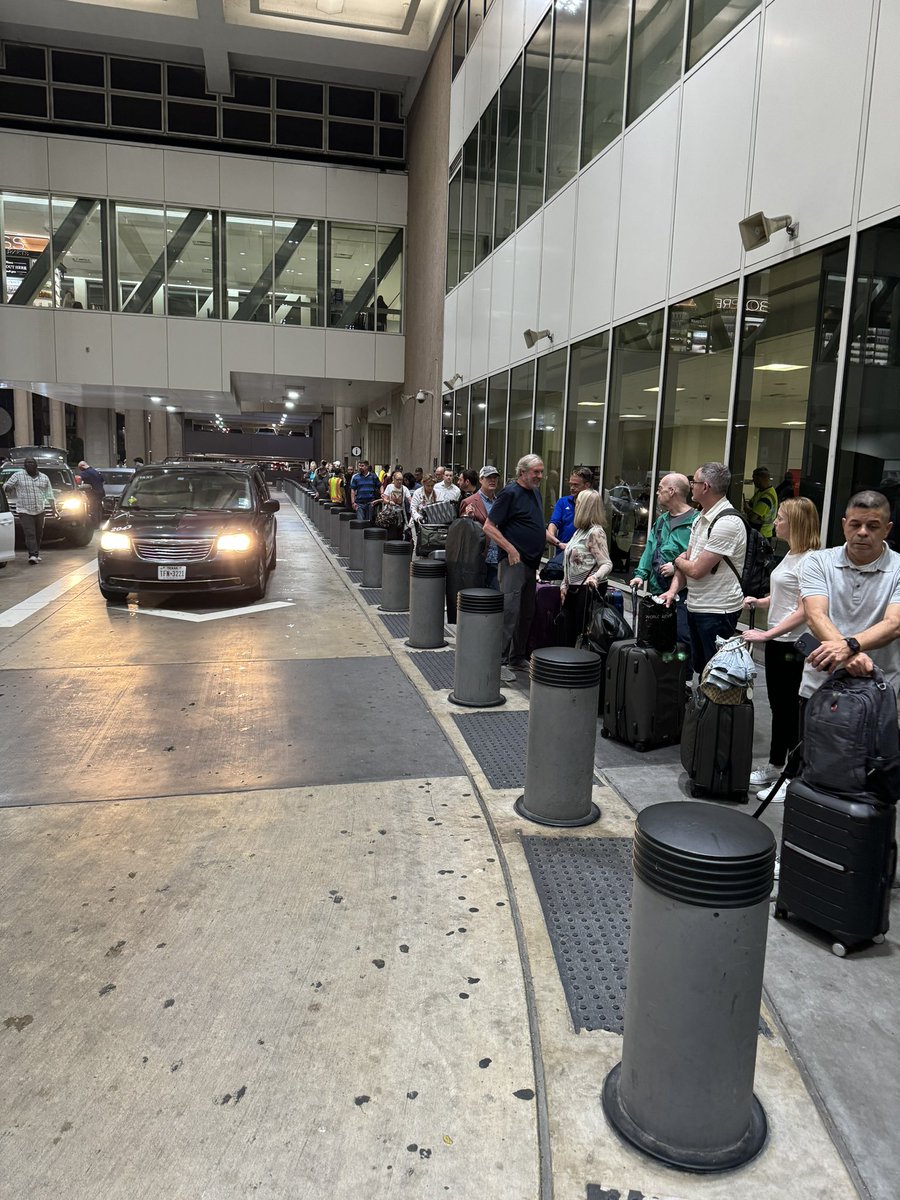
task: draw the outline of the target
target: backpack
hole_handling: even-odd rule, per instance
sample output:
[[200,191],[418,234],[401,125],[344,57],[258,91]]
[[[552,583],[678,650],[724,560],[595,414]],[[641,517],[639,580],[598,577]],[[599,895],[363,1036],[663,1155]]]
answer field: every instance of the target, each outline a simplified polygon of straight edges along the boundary
[[[720,514],[711,523],[707,532],[707,541],[717,522],[724,517],[736,516],[743,522],[746,532],[746,549],[743,570],[740,574],[730,558],[723,556],[723,560],[731,570],[739,582],[744,596],[761,597],[768,595],[770,590],[769,580],[774,564],[772,547],[759,531],[749,523],[737,509],[732,508]],[[712,568],[712,575],[718,570],[718,564]]]

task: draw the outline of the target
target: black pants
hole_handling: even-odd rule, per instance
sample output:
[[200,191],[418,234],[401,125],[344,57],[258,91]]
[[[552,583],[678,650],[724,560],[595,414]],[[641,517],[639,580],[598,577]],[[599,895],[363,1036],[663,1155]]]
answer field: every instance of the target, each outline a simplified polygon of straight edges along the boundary
[[791,642],[768,641],[765,645],[765,675],[772,720],[769,760],[774,766],[783,767],[788,753],[800,741],[800,713],[801,709],[799,693],[804,661]]
[[44,525],[45,513],[35,514],[19,513],[19,520],[29,557],[39,557]]
[[570,585],[562,605],[559,619],[561,628],[559,641],[561,645],[574,648],[585,627],[586,611],[589,602],[591,589],[585,585]]

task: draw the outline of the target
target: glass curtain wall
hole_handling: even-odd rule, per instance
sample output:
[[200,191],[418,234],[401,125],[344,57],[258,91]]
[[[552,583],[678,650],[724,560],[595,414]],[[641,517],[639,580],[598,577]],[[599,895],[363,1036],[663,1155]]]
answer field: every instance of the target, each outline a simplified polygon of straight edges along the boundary
[[479,121],[478,171],[478,183],[475,226],[475,266],[479,265],[493,250],[493,229],[495,194],[496,155],[497,141],[497,119],[499,98],[496,94]]
[[107,235],[106,202],[95,199],[53,196],[51,202],[51,212],[53,224],[53,256],[54,262],[53,289],[56,307],[103,311],[110,309],[107,282]]
[[848,498],[856,491],[872,488],[884,493],[891,504],[893,527],[888,539],[893,549],[900,548],[900,342],[900,217],[859,234],[853,306],[850,329],[834,486],[830,544],[835,544],[840,539],[840,518]]
[[224,314],[227,319],[268,323],[272,321],[273,275],[273,219],[260,216],[233,214],[224,214],[223,260],[224,290],[225,297]]
[[311,326],[320,326],[324,324],[325,263],[321,236],[320,222],[307,218],[276,217],[274,223],[275,246],[274,267],[274,319],[276,324]]
[[476,126],[467,139],[463,148],[462,169],[462,185],[460,219],[460,235],[459,278],[460,282],[473,270],[475,263],[476,205],[478,178],[478,152],[479,132]]
[[453,419],[453,447],[450,462],[454,473],[468,466],[468,448],[469,444],[468,431],[469,399],[470,387],[463,387],[455,391],[454,396]]
[[459,169],[450,180],[448,195],[447,261],[446,288],[448,292],[458,284],[460,277],[460,215],[462,188],[462,173]]
[[741,342],[731,462],[733,503],[738,506],[752,494],[752,471],[766,465],[782,495],[807,496],[823,511],[847,260],[846,240],[751,275],[747,278]]
[[545,164],[552,33],[552,10],[550,8],[525,49],[522,95],[522,107],[518,191],[518,225],[522,224],[541,207],[544,197]]
[[677,303],[670,308],[662,409],[659,436],[658,476],[670,471],[681,472],[689,477],[697,466],[705,462],[724,460],[737,315],[738,285],[736,281]]
[[330,308],[329,325],[333,327],[363,329],[375,326],[374,299],[374,278],[376,247],[375,226],[328,222],[328,235],[330,286]]
[[[376,236],[376,267],[363,278],[364,303],[369,306],[366,328],[378,332],[402,333],[402,309],[404,262],[404,232],[402,228],[378,226]],[[372,305],[372,291],[376,294]]]
[[582,4],[571,6],[556,4],[553,9],[554,17],[553,50],[551,72],[549,129],[548,136],[545,199],[549,199],[576,174],[579,166],[579,128],[582,103],[582,87],[584,67],[585,13]]
[[581,143],[581,166],[586,165],[621,133],[623,123],[630,0],[592,0],[589,6],[583,120]]
[[569,468],[588,465],[594,473],[595,479],[599,480],[602,453],[609,351],[609,332],[605,331],[574,344],[571,349],[565,447]]
[[218,241],[219,213],[200,208],[182,209],[166,207],[167,229],[166,264],[166,308],[168,316],[218,318],[219,310],[215,282],[218,276]]
[[442,397],[441,446],[441,464],[448,465],[452,462],[453,448],[453,409],[454,397],[453,393],[445,393]]
[[761,0],[691,0],[690,24],[687,67],[692,67],[707,53],[725,37],[751,12],[760,6]]
[[114,202],[115,241],[117,270],[116,277],[117,301],[116,310],[127,313],[145,313],[164,314],[164,291],[166,232],[166,217],[163,207]]
[[467,465],[478,471],[485,462],[485,443],[487,408],[487,381],[483,380],[471,385],[470,394],[470,423],[469,446],[467,461]]
[[686,0],[634,0],[632,27],[632,51],[628,98],[627,121],[631,123],[665,93],[681,77],[683,52],[685,8]]
[[522,59],[520,58],[501,85],[499,93],[497,155],[496,198],[494,229],[495,246],[499,245],[515,230],[517,223],[517,183],[522,75]]
[[3,235],[5,267],[3,283],[3,302],[16,305],[52,308],[54,301],[51,285],[52,264],[50,210],[49,198],[4,192],[0,196]]
[[508,430],[505,474],[507,478],[514,478],[516,465],[519,459],[531,451],[532,435],[532,423],[534,392],[534,360],[513,367],[510,373]]
[[545,519],[548,520],[564,486],[562,459],[567,358],[568,352],[566,348],[560,348],[538,359],[536,377],[533,452],[540,455],[544,462],[544,480],[542,486]]
[[467,30],[468,0],[460,0],[453,17],[452,51],[452,77],[455,78],[463,63],[467,50]]
[[501,476],[501,486],[504,479],[508,399],[509,395],[509,375],[504,371],[493,375],[488,381],[487,438],[486,444],[485,463],[496,466]]

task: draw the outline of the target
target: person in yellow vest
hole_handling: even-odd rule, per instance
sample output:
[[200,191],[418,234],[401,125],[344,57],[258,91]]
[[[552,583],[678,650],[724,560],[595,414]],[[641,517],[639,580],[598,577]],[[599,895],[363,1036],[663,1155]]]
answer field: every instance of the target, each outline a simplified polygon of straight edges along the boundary
[[778,506],[778,498],[768,467],[758,467],[752,474],[754,492],[750,499],[744,501],[744,514],[751,525],[759,530],[761,534],[768,542],[774,538],[774,524]]
[[330,499],[333,504],[343,504],[344,500],[343,483],[343,478],[339,466],[336,462],[332,468],[332,474],[329,483],[329,491]]

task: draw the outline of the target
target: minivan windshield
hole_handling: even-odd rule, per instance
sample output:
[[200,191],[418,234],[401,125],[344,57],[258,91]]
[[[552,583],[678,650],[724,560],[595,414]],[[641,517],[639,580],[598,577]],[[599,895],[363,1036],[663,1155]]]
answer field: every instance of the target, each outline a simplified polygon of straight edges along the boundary
[[120,509],[227,511],[249,511],[252,506],[249,480],[243,476],[217,470],[190,470],[172,469],[140,474],[133,477],[120,502]]
[[[68,468],[59,468],[49,467],[38,464],[38,471],[47,476],[53,489],[74,488],[74,479]],[[24,469],[20,466],[6,466],[0,473],[0,483],[5,483],[16,471]]]

